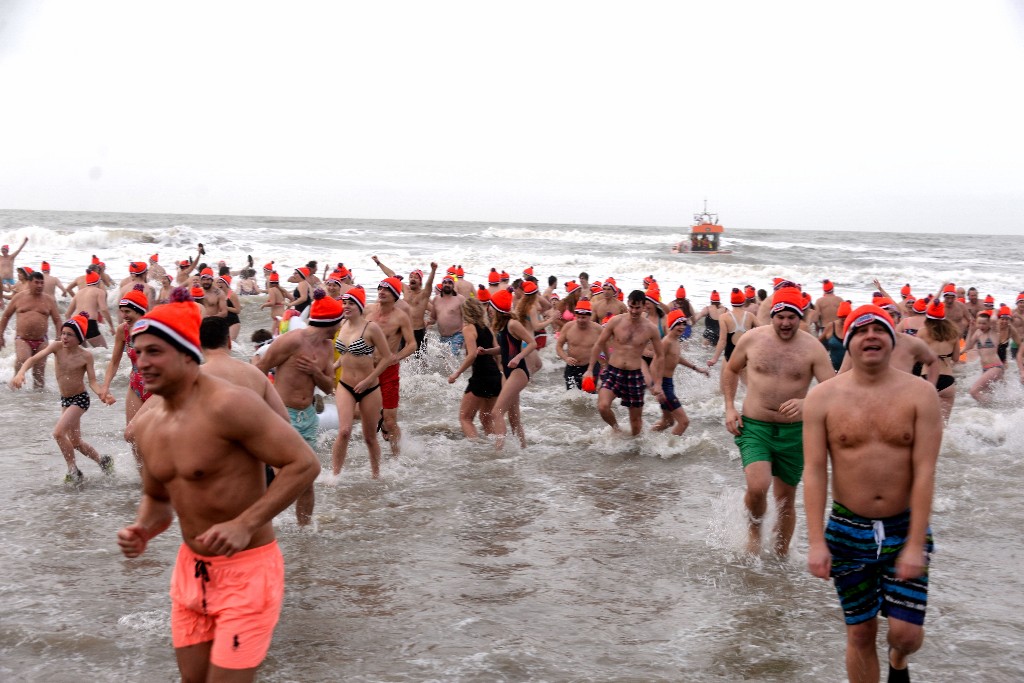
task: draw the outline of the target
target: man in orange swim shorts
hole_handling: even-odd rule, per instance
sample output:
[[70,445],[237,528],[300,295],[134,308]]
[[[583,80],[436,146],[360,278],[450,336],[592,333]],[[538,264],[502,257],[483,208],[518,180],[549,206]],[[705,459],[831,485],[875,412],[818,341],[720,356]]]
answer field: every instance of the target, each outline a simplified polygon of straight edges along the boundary
[[[153,537],[168,528],[177,512],[184,541],[172,576],[172,637],[182,681],[252,681],[268,650],[280,612],[284,586],[283,559],[273,534],[272,519],[312,485],[320,469],[315,455],[299,434],[256,393],[201,372],[200,311],[183,289],[172,291],[171,302],[157,307],[137,322],[131,331],[139,373],[154,398],[146,402],[128,428],[126,436],[136,444],[142,460],[143,494],[135,522],[118,532],[118,546],[129,559],[139,556]],[[272,487],[266,488],[265,464],[279,469]]]

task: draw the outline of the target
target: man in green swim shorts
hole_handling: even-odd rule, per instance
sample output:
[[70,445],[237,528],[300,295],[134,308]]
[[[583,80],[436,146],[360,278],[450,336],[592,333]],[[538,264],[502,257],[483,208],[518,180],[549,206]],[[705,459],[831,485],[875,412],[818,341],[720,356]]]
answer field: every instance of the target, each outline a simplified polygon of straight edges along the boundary
[[[822,344],[810,334],[799,329],[803,314],[801,292],[791,283],[783,282],[771,299],[771,325],[755,327],[741,337],[728,363],[722,367],[721,385],[726,407],[726,425],[740,449],[747,487],[744,502],[749,513],[748,552],[758,554],[761,548],[761,522],[766,511],[769,488],[774,496],[778,514],[777,528],[773,533],[773,550],[780,556],[787,555],[795,524],[795,494],[803,471],[802,406],[812,379],[822,382],[835,376],[828,354]],[[747,391],[741,415],[734,406],[740,375],[745,368]]]

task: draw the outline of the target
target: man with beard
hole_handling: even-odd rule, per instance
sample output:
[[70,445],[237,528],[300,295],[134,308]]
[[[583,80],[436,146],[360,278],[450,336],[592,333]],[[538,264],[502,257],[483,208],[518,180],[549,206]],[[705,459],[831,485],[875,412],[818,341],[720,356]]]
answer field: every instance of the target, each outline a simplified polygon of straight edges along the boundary
[[428,308],[432,320],[436,323],[441,342],[445,345],[454,356],[460,357],[464,342],[462,332],[463,322],[461,312],[461,305],[466,298],[456,292],[454,276],[446,275],[442,281],[442,286],[440,294],[432,299]]
[[[423,281],[423,271],[418,269],[411,271],[408,284],[402,291],[402,301],[409,307],[405,311],[410,319],[414,337],[416,341],[416,353],[419,353],[422,347],[426,329],[426,314],[434,279],[438,265],[435,261],[430,263],[431,269],[426,282]],[[395,272],[380,261],[377,256],[372,256],[374,261],[387,277],[392,278],[396,277]],[[400,308],[402,302],[398,302]]]
[[200,285],[204,291],[202,299],[203,313],[203,317],[226,317],[228,312],[226,297],[222,291],[214,286],[214,273],[212,268],[204,268],[200,274]]
[[[782,287],[773,294],[769,323],[747,331],[738,341],[729,361],[723,367],[720,382],[725,401],[726,426],[740,449],[747,487],[744,502],[749,514],[748,551],[753,554],[759,553],[761,545],[761,524],[766,511],[769,488],[773,491],[778,513],[777,529],[773,532],[773,549],[780,556],[787,555],[795,524],[795,493],[803,471],[802,422],[803,400],[813,379],[823,382],[835,375],[828,353],[816,338],[799,328],[803,313],[801,293],[794,287]],[[734,406],[740,374],[746,368],[747,390],[741,416]]]
[[[15,358],[15,374],[19,371],[24,362],[45,347],[48,341],[49,321],[53,321],[55,332],[58,336],[62,325],[59,311],[55,299],[44,292],[44,278],[42,274],[34,272],[29,277],[29,287],[24,291],[20,292],[13,297],[0,318],[0,350],[4,345],[4,334],[11,316],[16,315]],[[33,379],[35,388],[40,389],[44,386],[44,377],[45,365],[40,363],[33,366]]]
[[400,445],[401,433],[397,420],[397,411],[399,400],[400,377],[399,372],[401,360],[409,356],[415,351],[413,329],[408,315],[397,307],[403,289],[400,280],[394,277],[389,277],[379,283],[377,303],[367,307],[366,318],[379,326],[386,337],[392,356],[391,364],[379,375],[378,381],[381,389],[382,405],[382,416],[381,425],[385,439],[389,441],[393,457],[400,455]]

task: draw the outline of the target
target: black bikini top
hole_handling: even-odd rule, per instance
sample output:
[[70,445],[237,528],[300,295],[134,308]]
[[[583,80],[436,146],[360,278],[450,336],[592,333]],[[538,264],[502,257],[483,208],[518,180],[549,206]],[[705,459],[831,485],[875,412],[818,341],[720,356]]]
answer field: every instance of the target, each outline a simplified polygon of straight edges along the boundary
[[367,322],[360,336],[350,344],[346,345],[339,336],[335,342],[335,348],[341,355],[348,354],[355,356],[367,356],[372,355],[375,351],[375,347],[365,341],[363,336],[368,325]]

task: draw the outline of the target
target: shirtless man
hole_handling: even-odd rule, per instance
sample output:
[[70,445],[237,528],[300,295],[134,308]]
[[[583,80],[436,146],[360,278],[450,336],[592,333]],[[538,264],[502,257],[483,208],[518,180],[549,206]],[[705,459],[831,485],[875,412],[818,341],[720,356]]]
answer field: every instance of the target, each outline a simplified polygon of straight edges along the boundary
[[[172,578],[172,637],[182,681],[252,681],[267,651],[280,613],[284,583],[283,559],[274,537],[272,519],[312,484],[320,469],[313,452],[257,394],[200,371],[199,311],[191,302],[173,302],[156,308],[137,322],[132,331],[139,367],[148,389],[163,399],[139,413],[129,428],[143,460],[143,494],[135,522],[117,532],[119,548],[128,559],[140,556],[150,539],[168,528],[177,513],[183,538]],[[279,469],[272,486],[266,486],[265,464]]]
[[[343,318],[343,307],[341,303],[325,295],[322,290],[316,290],[307,327],[290,331],[278,337],[256,361],[257,366],[264,374],[276,368],[274,386],[286,406],[291,424],[311,448],[316,448],[319,421],[314,404],[314,388],[320,388],[325,394],[332,394],[335,388],[335,377],[333,369],[333,338]],[[299,494],[296,503],[296,514],[299,526],[311,523],[315,500],[312,483]]]
[[24,237],[22,244],[11,254],[9,245],[3,245],[0,248],[0,277],[4,289],[11,289],[15,285],[14,266],[14,261],[28,242],[28,238]]
[[132,290],[136,284],[141,284],[144,288],[144,292],[149,302],[155,302],[158,297],[158,293],[155,287],[149,282],[147,278],[149,267],[145,262],[138,261],[129,263],[129,277],[123,282],[118,295],[118,300],[124,298],[125,294]]
[[991,385],[1002,378],[1004,373],[1004,363],[998,356],[997,348],[999,343],[998,335],[992,320],[991,313],[984,310],[977,315],[974,330],[966,342],[965,350],[976,350],[980,362],[982,366],[982,374],[970,389],[971,396],[982,405],[991,405],[990,389]]
[[162,282],[162,278],[166,275],[166,271],[158,262],[159,258],[159,254],[154,254],[149,257],[148,274],[148,280],[155,281],[158,283]]
[[463,345],[462,331],[463,323],[461,312],[461,306],[466,297],[456,292],[454,276],[446,275],[442,281],[442,288],[440,294],[432,299],[428,307],[431,319],[436,323],[441,341],[455,357],[460,357]]
[[674,373],[677,366],[681,365],[704,375],[709,375],[709,369],[699,367],[682,356],[680,350],[680,340],[685,328],[686,318],[681,310],[676,309],[670,312],[666,319],[667,332],[661,341],[664,357],[661,381],[663,399],[660,403],[662,418],[652,427],[656,431],[662,431],[672,426],[671,434],[681,436],[688,428],[689,420],[687,415],[675,393],[674,382]]
[[285,420],[289,422],[289,414],[280,396],[266,375],[253,365],[230,355],[231,343],[228,321],[223,318],[209,317],[203,319],[200,328],[200,343],[204,358],[200,372],[224,379],[234,385],[247,388],[259,395],[268,406]]
[[85,386],[84,378],[88,378],[89,386],[108,406],[116,402],[112,396],[104,395],[95,375],[93,355],[81,348],[87,326],[87,319],[79,314],[68,320],[60,327],[59,340],[53,341],[26,361],[11,381],[12,388],[18,389],[22,387],[28,369],[36,365],[43,366],[48,355],[54,354],[57,383],[61,392],[61,416],[54,428],[53,435],[69,469],[64,481],[74,484],[81,483],[83,476],[75,461],[75,449],[96,462],[106,474],[112,471],[113,462],[110,456],[100,457],[97,451],[81,438],[81,418],[90,406],[90,398]]
[[57,288],[61,291],[62,296],[67,296],[67,292],[63,285],[58,278],[51,275],[51,268],[49,262],[43,261],[40,269],[44,278],[44,293],[55,297]]
[[[42,274],[34,272],[29,278],[29,288],[13,296],[0,318],[0,350],[5,346],[4,335],[11,317],[16,315],[15,342],[15,373],[19,372],[23,364],[32,356],[39,352],[47,344],[49,323],[52,319],[57,336],[61,329],[61,318],[55,299],[44,292],[44,278]],[[36,389],[43,389],[45,365],[39,362],[33,369],[33,382]]]
[[109,309],[106,291],[102,288],[100,274],[96,271],[89,271],[85,277],[85,286],[75,294],[68,306],[68,316],[72,317],[85,312],[88,318],[88,328],[84,339],[90,346],[107,348],[107,344],[99,328],[99,321],[106,321],[112,336],[114,332],[114,321]]
[[[833,578],[843,608],[847,631],[846,664],[849,681],[878,681],[880,672],[876,643],[879,610],[888,617],[889,681],[909,681],[906,658],[922,646],[932,540],[929,528],[936,465],[943,429],[936,392],[927,385],[891,367],[889,361],[897,335],[891,317],[870,304],[852,311],[843,340],[853,361],[851,371],[813,388],[804,403],[804,448],[806,467],[804,499],[809,545],[807,562],[810,573],[822,579]],[[824,520],[831,462],[833,506],[826,529]]]
[[961,337],[966,337],[971,329],[974,319],[970,314],[966,305],[957,300],[956,289],[953,283],[946,282],[940,289],[946,309],[946,318],[957,325],[961,332]]
[[[835,376],[828,353],[815,337],[799,329],[802,298],[798,289],[786,287],[778,289],[773,296],[769,324],[750,330],[740,338],[729,362],[723,366],[720,382],[725,401],[726,426],[740,450],[747,486],[744,502],[749,514],[747,551],[755,555],[761,549],[761,524],[767,508],[768,491],[772,490],[778,511],[777,529],[773,531],[772,549],[780,556],[787,555],[795,524],[795,494],[803,469],[801,423],[803,403],[812,379],[823,382]],[[734,406],[740,373],[747,369],[747,391],[741,415]]]
[[205,249],[201,243],[197,245],[197,253],[195,258],[191,258],[178,262],[178,268],[175,277],[175,285],[181,287],[188,286],[192,278],[192,273],[201,265],[199,260],[201,256],[205,255]]
[[564,378],[567,389],[583,389],[583,378],[589,368],[592,377],[598,375],[599,365],[587,365],[602,330],[601,326],[594,322],[591,301],[582,299],[577,301],[574,310],[575,320],[563,326],[556,343],[556,353],[566,364],[564,371]]
[[595,321],[600,323],[609,315],[618,315],[627,313],[628,309],[626,305],[617,299],[617,290],[614,284],[605,283],[601,287],[599,294],[592,295],[591,300]]
[[377,291],[377,303],[366,307],[366,317],[369,321],[377,323],[386,337],[391,354],[391,362],[378,377],[382,399],[382,429],[385,439],[390,442],[392,455],[397,457],[400,453],[401,431],[397,421],[397,411],[399,400],[400,378],[399,374],[400,362],[416,351],[415,340],[411,322],[408,315],[398,308],[403,288],[400,280],[394,277],[389,277],[379,283]]
[[[632,436],[638,435],[642,428],[642,416],[645,388],[650,390],[659,401],[664,398],[660,383],[664,354],[657,325],[643,317],[646,296],[643,291],[635,290],[628,295],[628,312],[614,317],[605,325],[591,353],[583,381],[593,377],[593,368],[602,353],[609,354],[607,366],[601,376],[602,383],[598,395],[598,409],[602,418],[616,432],[620,431],[611,405],[616,396],[628,410]],[[649,369],[642,359],[643,352],[649,343],[653,349],[654,356]]]
[[834,285],[831,281],[827,279],[823,281],[823,295],[816,300],[815,304],[815,308],[818,314],[818,321],[819,329],[823,329],[836,319],[836,313],[843,300],[834,293]]
[[228,312],[227,302],[227,298],[223,291],[214,286],[215,275],[211,268],[205,268],[201,271],[200,278],[200,285],[204,291],[202,302],[203,308],[203,317],[208,317],[212,316],[221,317],[226,317]]
[[[416,353],[419,353],[422,347],[426,329],[426,313],[436,272],[438,266],[436,262],[430,262],[431,270],[426,282],[423,281],[423,271],[417,269],[410,272],[408,284],[402,291],[403,301],[407,306],[406,312],[410,319],[416,344]],[[377,256],[372,256],[374,261],[387,277],[396,277],[396,273],[378,260]]]

